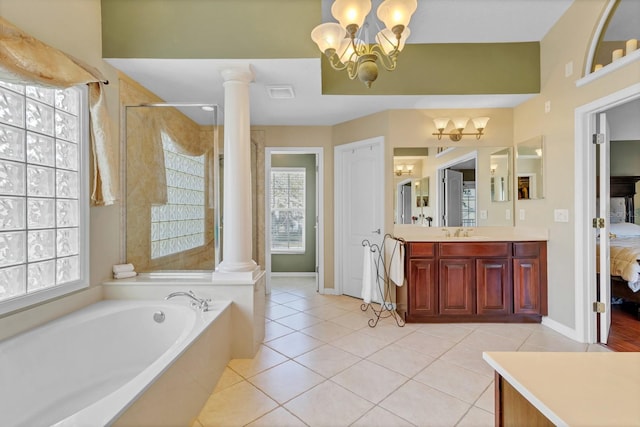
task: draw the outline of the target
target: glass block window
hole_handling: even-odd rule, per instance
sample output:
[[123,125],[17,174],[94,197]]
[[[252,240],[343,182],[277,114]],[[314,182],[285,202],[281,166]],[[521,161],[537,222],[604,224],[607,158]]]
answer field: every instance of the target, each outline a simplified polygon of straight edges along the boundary
[[[89,144],[85,125],[86,91],[81,88],[57,89],[7,83],[0,81],[0,313],[10,311],[4,307],[19,307],[44,300],[42,294],[53,297],[87,285],[86,225],[87,183],[82,143]],[[24,298],[39,293],[39,298]],[[45,293],[54,288],[56,292]]]
[[167,188],[167,204],[161,205],[153,205],[151,209],[151,258],[154,259],[199,247],[205,245],[205,156],[193,156],[182,154],[175,143],[164,131],[161,136],[163,146]]
[[306,193],[305,182],[305,168],[294,168],[274,167],[271,171],[271,190],[270,194],[271,218],[271,251],[278,253],[305,253],[305,197]]

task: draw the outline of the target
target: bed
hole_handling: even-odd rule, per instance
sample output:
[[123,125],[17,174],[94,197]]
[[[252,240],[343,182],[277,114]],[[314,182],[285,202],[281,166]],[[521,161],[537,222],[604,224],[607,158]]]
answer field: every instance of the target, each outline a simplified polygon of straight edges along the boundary
[[640,177],[636,176],[611,177],[610,186],[611,201],[610,206],[610,243],[611,293],[612,297],[629,302],[640,303],[640,225],[635,224],[635,212],[634,199],[636,184]]

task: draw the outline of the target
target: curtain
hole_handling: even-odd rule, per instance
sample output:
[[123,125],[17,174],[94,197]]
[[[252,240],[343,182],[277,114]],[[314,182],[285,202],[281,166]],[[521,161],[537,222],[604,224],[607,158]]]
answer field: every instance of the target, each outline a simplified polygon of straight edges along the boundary
[[0,17],[0,79],[23,84],[34,84],[52,87],[65,88],[82,84],[88,84],[90,111],[90,130],[93,158],[94,173],[91,200],[96,205],[111,205],[118,199],[118,187],[117,176],[114,172],[114,162],[112,148],[114,143],[111,133],[111,123],[108,113],[103,86],[107,83],[99,71],[64,53],[34,38]]

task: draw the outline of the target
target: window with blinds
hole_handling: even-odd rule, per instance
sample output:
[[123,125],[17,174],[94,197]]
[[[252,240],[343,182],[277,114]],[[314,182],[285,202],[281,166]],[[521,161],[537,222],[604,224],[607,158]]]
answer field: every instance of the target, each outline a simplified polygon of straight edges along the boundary
[[270,193],[271,219],[271,251],[275,253],[305,253],[305,209],[306,181],[304,168],[296,168],[274,167],[271,171],[271,189]]

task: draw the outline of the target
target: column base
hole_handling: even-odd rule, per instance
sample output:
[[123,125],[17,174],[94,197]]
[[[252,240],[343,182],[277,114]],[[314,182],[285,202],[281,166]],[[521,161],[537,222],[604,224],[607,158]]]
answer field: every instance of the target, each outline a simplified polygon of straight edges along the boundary
[[243,283],[241,284],[253,283],[259,276],[259,275],[264,273],[254,261],[251,261],[251,264],[247,263],[241,263],[251,266],[250,270],[245,269],[243,270],[231,270],[223,269],[223,263],[221,263],[217,269],[212,273],[212,279],[213,283]]

